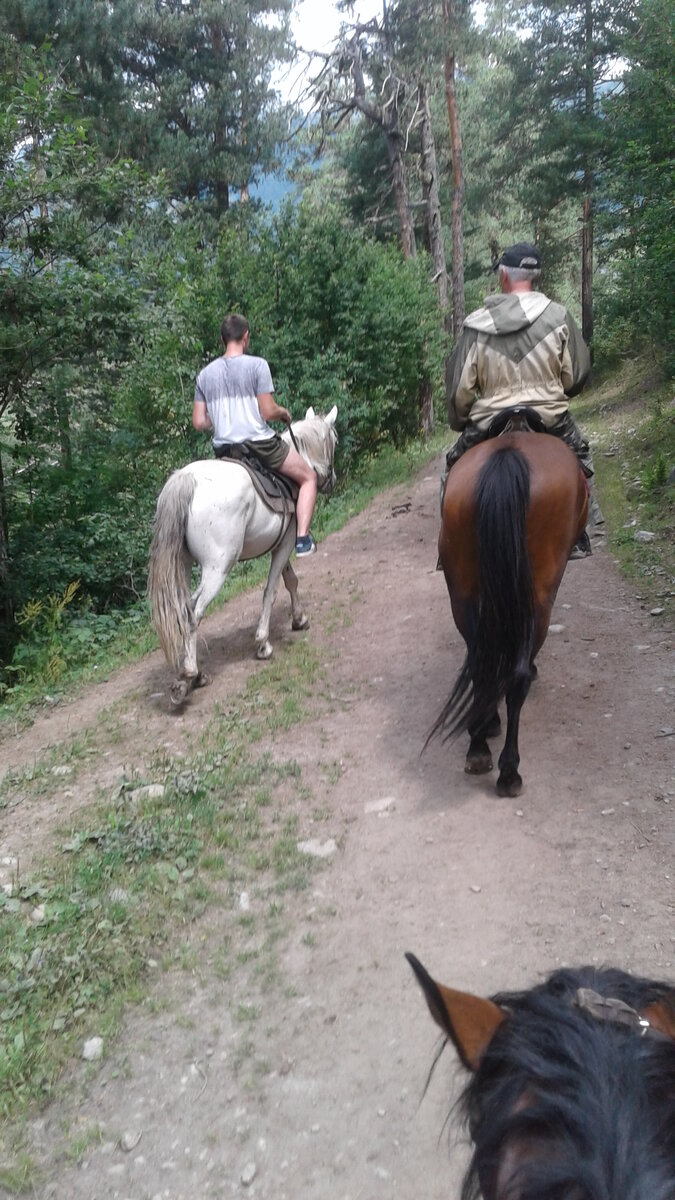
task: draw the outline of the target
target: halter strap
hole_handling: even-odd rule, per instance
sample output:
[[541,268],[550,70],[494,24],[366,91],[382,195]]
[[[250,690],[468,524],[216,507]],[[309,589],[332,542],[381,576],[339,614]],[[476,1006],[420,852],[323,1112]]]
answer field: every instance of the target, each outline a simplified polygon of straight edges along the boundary
[[622,1025],[635,1030],[639,1035],[661,1040],[669,1040],[661,1032],[653,1027],[648,1019],[622,1001],[616,998],[607,998],[589,988],[579,988],[573,1001],[573,1005],[586,1012],[596,1020]]

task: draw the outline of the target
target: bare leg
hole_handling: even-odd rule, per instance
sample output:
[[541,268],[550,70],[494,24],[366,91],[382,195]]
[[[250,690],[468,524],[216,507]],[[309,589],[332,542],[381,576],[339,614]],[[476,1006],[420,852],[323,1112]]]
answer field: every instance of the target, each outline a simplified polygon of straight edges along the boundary
[[296,505],[297,519],[297,537],[305,537],[309,532],[310,526],[316,500],[317,490],[317,477],[315,472],[302,458],[295,449],[291,448],[279,469],[281,473],[301,485]]

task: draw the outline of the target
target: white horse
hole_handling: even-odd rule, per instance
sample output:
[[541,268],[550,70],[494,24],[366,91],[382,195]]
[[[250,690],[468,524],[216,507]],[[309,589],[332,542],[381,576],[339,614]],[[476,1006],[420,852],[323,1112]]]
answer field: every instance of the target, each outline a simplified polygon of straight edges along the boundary
[[[210,683],[210,678],[197,667],[197,629],[207,606],[221,588],[231,567],[239,560],[257,558],[271,550],[271,563],[255,638],[258,658],[265,659],[272,655],[269,633],[271,610],[281,576],[291,598],[292,630],[306,629],[310,625],[297,599],[298,580],[289,560],[297,537],[294,505],[285,516],[272,511],[258,494],[245,467],[234,460],[198,460],[172,473],[158,499],[149,561],[148,588],[153,621],[168,663],[179,673],[171,688],[171,701],[179,706],[193,688]],[[327,495],[335,485],[333,461],[337,435],[334,427],[338,409],[334,406],[324,419],[309,408],[304,419],[291,426],[298,451],[317,474],[318,490]],[[201,581],[191,597],[190,578],[194,561],[201,567]],[[281,437],[291,440],[288,430]]]

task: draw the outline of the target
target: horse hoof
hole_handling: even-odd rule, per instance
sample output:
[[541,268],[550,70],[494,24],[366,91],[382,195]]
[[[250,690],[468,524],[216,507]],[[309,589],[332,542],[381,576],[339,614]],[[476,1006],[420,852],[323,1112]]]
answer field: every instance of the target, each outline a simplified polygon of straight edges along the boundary
[[521,776],[516,774],[507,778],[499,777],[496,784],[496,792],[500,797],[511,798],[515,798],[521,794],[523,785]]
[[194,681],[193,686],[195,689],[205,687],[211,684],[212,678],[207,672],[200,672],[199,673]]
[[310,624],[308,617],[303,615],[302,618],[292,621],[292,631],[299,631],[308,629]]
[[272,657],[273,649],[269,641],[263,643],[258,645],[256,653],[257,658],[261,660],[266,660]]
[[480,775],[489,773],[493,768],[493,763],[491,755],[480,754],[471,758],[467,757],[464,769],[465,773],[473,775]]
[[178,707],[185,701],[190,689],[187,679],[180,679],[173,683],[170,690],[170,698],[172,705]]

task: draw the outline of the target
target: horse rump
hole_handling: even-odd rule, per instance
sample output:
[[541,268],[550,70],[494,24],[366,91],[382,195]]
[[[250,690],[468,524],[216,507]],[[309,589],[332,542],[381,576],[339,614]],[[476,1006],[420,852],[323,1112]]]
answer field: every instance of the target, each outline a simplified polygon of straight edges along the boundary
[[478,580],[476,593],[465,609],[460,630],[467,646],[466,657],[447,702],[432,728],[427,741],[439,731],[447,738],[467,729],[479,728],[493,718],[499,704],[519,674],[529,679],[534,640],[535,620],[534,592],[526,529],[526,516],[530,495],[530,469],[526,457],[512,445],[496,443],[476,477],[473,528],[466,528],[463,511],[451,503],[444,504],[440,549],[443,562],[443,543],[451,547],[454,580],[461,572],[462,546],[467,544],[477,552]]

